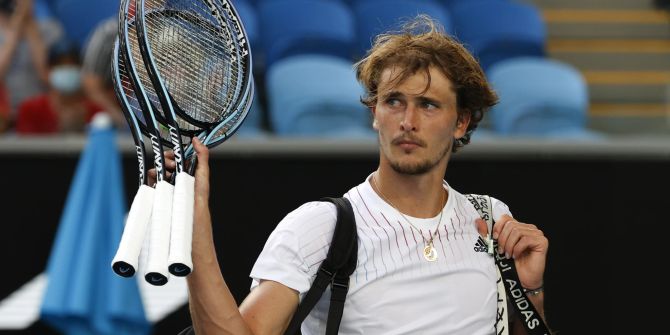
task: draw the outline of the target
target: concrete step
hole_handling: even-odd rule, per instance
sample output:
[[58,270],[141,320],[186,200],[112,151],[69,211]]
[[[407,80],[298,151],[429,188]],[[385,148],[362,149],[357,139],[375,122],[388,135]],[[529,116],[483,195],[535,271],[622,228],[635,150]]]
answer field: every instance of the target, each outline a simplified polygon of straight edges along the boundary
[[648,9],[633,10],[623,9],[586,9],[562,8],[560,9],[546,9],[542,11],[547,26],[549,38],[608,38],[631,39],[635,38],[656,39],[670,39],[670,13],[665,11]]
[[666,117],[670,116],[670,105],[668,104],[656,103],[658,104],[650,103],[591,103],[589,111],[589,116],[593,118],[606,118],[613,117],[636,118],[651,118]]
[[603,8],[614,9],[649,9],[654,7],[653,0],[525,0],[524,2],[533,4],[541,8],[564,8],[568,7],[572,8],[589,9],[599,9]]
[[670,118],[662,115],[657,117],[593,117],[589,119],[588,128],[611,135],[631,135],[638,136],[642,135],[655,136],[666,136],[670,135]]
[[633,39],[551,39],[546,46],[551,57],[571,64],[582,70],[609,70],[637,71],[670,70],[670,40],[652,39],[637,40]]
[[582,72],[589,86],[590,101],[594,103],[621,103],[644,104],[664,104],[668,102],[670,89],[670,72],[666,71],[602,71],[588,70]]

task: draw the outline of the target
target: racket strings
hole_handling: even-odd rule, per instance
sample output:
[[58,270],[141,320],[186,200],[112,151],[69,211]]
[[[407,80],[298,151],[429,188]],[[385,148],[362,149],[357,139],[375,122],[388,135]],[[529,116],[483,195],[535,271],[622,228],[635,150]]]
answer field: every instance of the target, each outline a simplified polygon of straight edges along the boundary
[[146,125],[147,120],[145,120],[141,107],[137,99],[133,85],[127,71],[128,71],[124,62],[123,59],[118,59],[118,70],[120,81],[120,85],[128,103],[128,107],[138,121],[143,124]]
[[220,90],[227,92],[226,96],[234,93],[234,88],[229,86],[227,79],[231,70],[226,62],[202,51],[208,46],[193,47],[189,46],[180,54],[193,62],[172,62],[169,56],[175,54],[180,45],[195,45],[194,41],[186,41],[190,37],[183,33],[183,29],[175,25],[165,26],[152,25],[153,30],[160,30],[160,41],[154,47],[158,56],[157,64],[159,68],[172,69],[162,76],[168,89],[181,108],[196,120],[211,123],[216,122],[219,116],[216,112],[231,102],[224,100],[225,96],[216,93]]
[[178,4],[189,4],[176,8],[174,1],[168,9],[165,1],[154,0],[145,2],[146,7],[147,33],[158,68],[170,93],[182,110],[195,120],[212,124],[220,122],[229,113],[239,96],[241,70],[240,57],[236,54],[231,54],[230,50],[236,48],[232,43],[231,32],[227,29],[219,29],[215,19],[210,15],[210,9],[199,5],[200,1],[182,1]]
[[[137,30],[135,24],[135,18],[129,15],[128,25],[129,45],[131,56],[135,65],[136,74],[147,95],[147,97],[152,105],[154,116],[157,120],[160,126],[158,127],[162,138],[169,140],[170,139],[169,130],[165,126],[167,123],[167,119],[159,98],[154,88],[153,84],[145,66],[143,58],[141,54],[139,43],[137,36]],[[177,118],[178,127],[186,132],[195,133],[201,129],[182,119]],[[183,139],[181,143],[185,143]]]
[[224,141],[231,136],[233,131],[237,129],[246,116],[253,102],[253,95],[254,91],[252,82],[245,92],[239,105],[228,117],[224,122],[217,127],[213,133],[209,136],[208,145],[216,145],[221,142]]

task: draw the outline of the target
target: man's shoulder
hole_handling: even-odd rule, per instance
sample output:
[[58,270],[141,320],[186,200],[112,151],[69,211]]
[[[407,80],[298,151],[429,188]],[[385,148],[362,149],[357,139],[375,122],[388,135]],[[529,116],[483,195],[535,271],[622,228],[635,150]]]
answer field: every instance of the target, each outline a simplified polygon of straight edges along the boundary
[[311,201],[303,204],[287,214],[281,221],[277,227],[278,230],[286,230],[298,233],[312,229],[319,226],[325,226],[334,225],[336,218],[336,208],[334,204],[326,201]]
[[[337,219],[337,208],[332,202],[319,200],[306,202],[290,212],[285,216],[277,226],[277,230],[291,231],[297,233],[319,229],[320,230],[333,230]],[[356,185],[349,190],[343,197],[347,198],[355,208],[359,197],[352,197],[351,194],[361,185]]]

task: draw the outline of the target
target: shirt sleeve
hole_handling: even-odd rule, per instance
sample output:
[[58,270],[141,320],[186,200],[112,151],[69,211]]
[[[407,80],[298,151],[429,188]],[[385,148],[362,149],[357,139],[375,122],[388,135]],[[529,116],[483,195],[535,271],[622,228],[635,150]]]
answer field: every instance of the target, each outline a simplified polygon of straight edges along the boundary
[[493,210],[492,211],[494,220],[499,221],[503,215],[508,215],[513,217],[513,216],[509,208],[505,203],[500,200],[493,197],[491,197],[491,201]]
[[250,276],[252,280],[251,289],[253,290],[263,280],[275,281],[297,291],[302,295],[308,291],[319,264],[326,256],[334,228],[336,217],[336,209],[332,203],[320,202],[312,202],[304,205],[287,215],[278,225],[268,239],[262,251],[252,269]]

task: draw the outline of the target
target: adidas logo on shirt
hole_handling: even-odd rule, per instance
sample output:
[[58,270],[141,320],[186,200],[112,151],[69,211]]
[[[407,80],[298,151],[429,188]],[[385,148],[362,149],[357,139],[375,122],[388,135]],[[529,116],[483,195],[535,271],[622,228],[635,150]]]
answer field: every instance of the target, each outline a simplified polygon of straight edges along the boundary
[[474,251],[477,252],[486,252],[488,251],[488,247],[486,241],[480,236],[478,240],[476,242],[474,247]]

